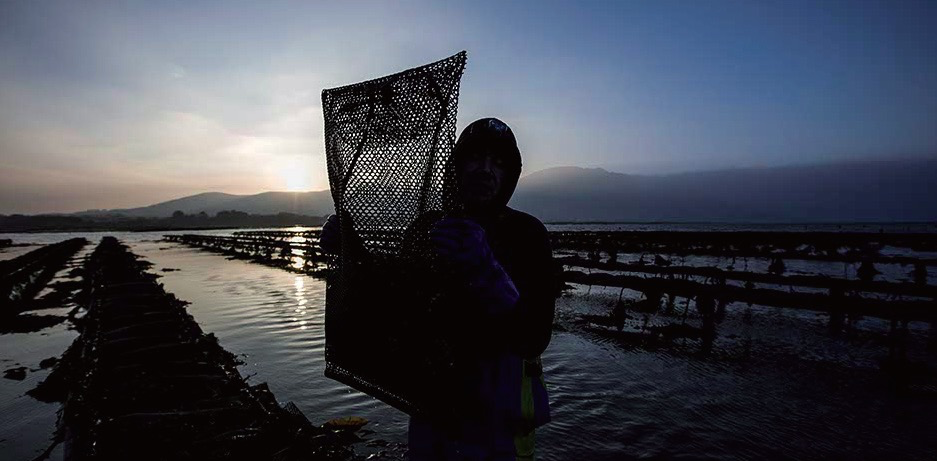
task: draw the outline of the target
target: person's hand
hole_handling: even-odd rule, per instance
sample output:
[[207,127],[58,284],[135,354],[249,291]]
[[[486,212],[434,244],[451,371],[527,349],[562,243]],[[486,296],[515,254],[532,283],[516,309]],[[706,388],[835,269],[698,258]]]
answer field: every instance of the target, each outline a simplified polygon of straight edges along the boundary
[[488,303],[490,308],[512,307],[519,298],[519,294],[512,280],[496,259],[487,241],[484,229],[472,220],[456,218],[444,218],[434,225],[430,232],[430,238],[439,257],[464,279],[472,293]]
[[324,224],[320,233],[319,240],[319,246],[322,252],[335,255],[339,253],[341,239],[338,218],[337,214],[331,214]]
[[435,224],[430,231],[430,238],[437,253],[443,261],[460,273],[472,278],[492,266],[497,264],[486,238],[484,229],[472,220],[456,218],[444,218]]

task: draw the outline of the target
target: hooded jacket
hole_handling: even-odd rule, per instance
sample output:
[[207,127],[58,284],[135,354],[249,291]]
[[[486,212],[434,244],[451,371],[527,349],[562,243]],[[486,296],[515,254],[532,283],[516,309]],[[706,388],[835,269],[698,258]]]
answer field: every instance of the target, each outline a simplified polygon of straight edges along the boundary
[[462,158],[474,149],[487,149],[503,158],[507,174],[495,197],[484,210],[475,210],[470,217],[482,226],[495,258],[513,282],[520,296],[518,302],[510,308],[496,313],[482,306],[463,305],[474,303],[471,296],[462,297],[460,309],[485,315],[463,317],[469,350],[465,351],[467,366],[461,389],[469,398],[467,403],[489,409],[480,416],[495,427],[507,424],[514,433],[525,433],[549,421],[549,406],[539,358],[548,345],[551,337],[560,268],[552,258],[552,249],[546,228],[537,218],[507,206],[519,179],[521,168],[521,159],[513,133],[502,121],[488,118],[473,122],[461,134],[451,158],[457,166]]

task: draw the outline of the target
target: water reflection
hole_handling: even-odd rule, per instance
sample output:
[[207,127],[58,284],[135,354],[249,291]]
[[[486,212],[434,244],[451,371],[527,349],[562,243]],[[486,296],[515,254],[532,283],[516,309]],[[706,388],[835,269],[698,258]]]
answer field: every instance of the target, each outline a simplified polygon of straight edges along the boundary
[[311,231],[319,227],[316,227],[292,226],[294,227],[275,229],[290,232],[294,232],[298,233]]
[[[290,245],[290,252],[291,266],[293,269],[302,270],[306,264],[306,253],[304,249],[300,248],[296,248],[293,246],[299,246],[301,247],[307,244],[307,240],[302,234],[297,234],[287,239],[288,244]],[[308,230],[308,229],[300,227],[289,229],[295,232],[302,232]]]
[[307,300],[305,296],[305,289],[304,276],[298,275],[294,277],[294,284],[295,292],[294,296],[296,300],[297,306],[295,311],[298,315],[291,320],[297,321],[300,329],[305,330],[307,327],[307,320],[303,318],[306,314],[306,308]]
[[[291,267],[295,269],[299,270],[303,269],[306,263],[304,256],[302,253],[303,250],[293,250],[294,256],[291,257]],[[296,254],[298,251],[300,255],[296,256]]]

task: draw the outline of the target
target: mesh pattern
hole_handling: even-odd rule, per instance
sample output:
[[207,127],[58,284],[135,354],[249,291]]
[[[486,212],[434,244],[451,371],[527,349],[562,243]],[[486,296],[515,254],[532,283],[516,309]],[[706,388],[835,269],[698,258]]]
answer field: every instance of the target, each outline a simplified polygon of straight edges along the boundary
[[326,375],[376,397],[408,413],[427,413],[437,405],[449,361],[444,343],[438,337],[439,325],[427,322],[436,294],[427,278],[416,274],[434,266],[423,228],[428,216],[446,215],[455,208],[454,170],[449,160],[454,146],[459,86],[467,57],[464,51],[446,59],[379,79],[323,91],[326,155],[331,190],[341,229],[341,254],[332,268],[328,283],[326,314]]

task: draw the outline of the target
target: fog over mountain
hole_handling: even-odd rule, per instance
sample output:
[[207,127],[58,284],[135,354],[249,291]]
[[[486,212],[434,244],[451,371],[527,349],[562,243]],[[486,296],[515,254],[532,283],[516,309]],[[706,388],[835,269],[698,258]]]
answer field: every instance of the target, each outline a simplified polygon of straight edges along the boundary
[[[937,159],[848,162],[817,165],[726,170],[653,176],[616,173],[597,168],[561,167],[543,170],[522,176],[510,206],[530,213],[547,222],[570,221],[706,221],[751,222],[933,221],[937,219]],[[328,191],[309,192],[269,192],[253,195],[236,195],[213,192],[195,195],[140,208],[106,211],[130,216],[165,217],[177,210],[190,214],[205,212],[211,215],[223,210],[236,210],[254,214],[296,213],[310,215],[326,215],[332,212],[332,200]]]
[[628,175],[601,170],[572,167],[554,168],[530,174],[521,180],[511,205],[531,213],[545,221],[681,221],[778,222],[903,221],[937,221],[937,159],[837,163],[833,164],[764,168],[753,168],[654,176]]

